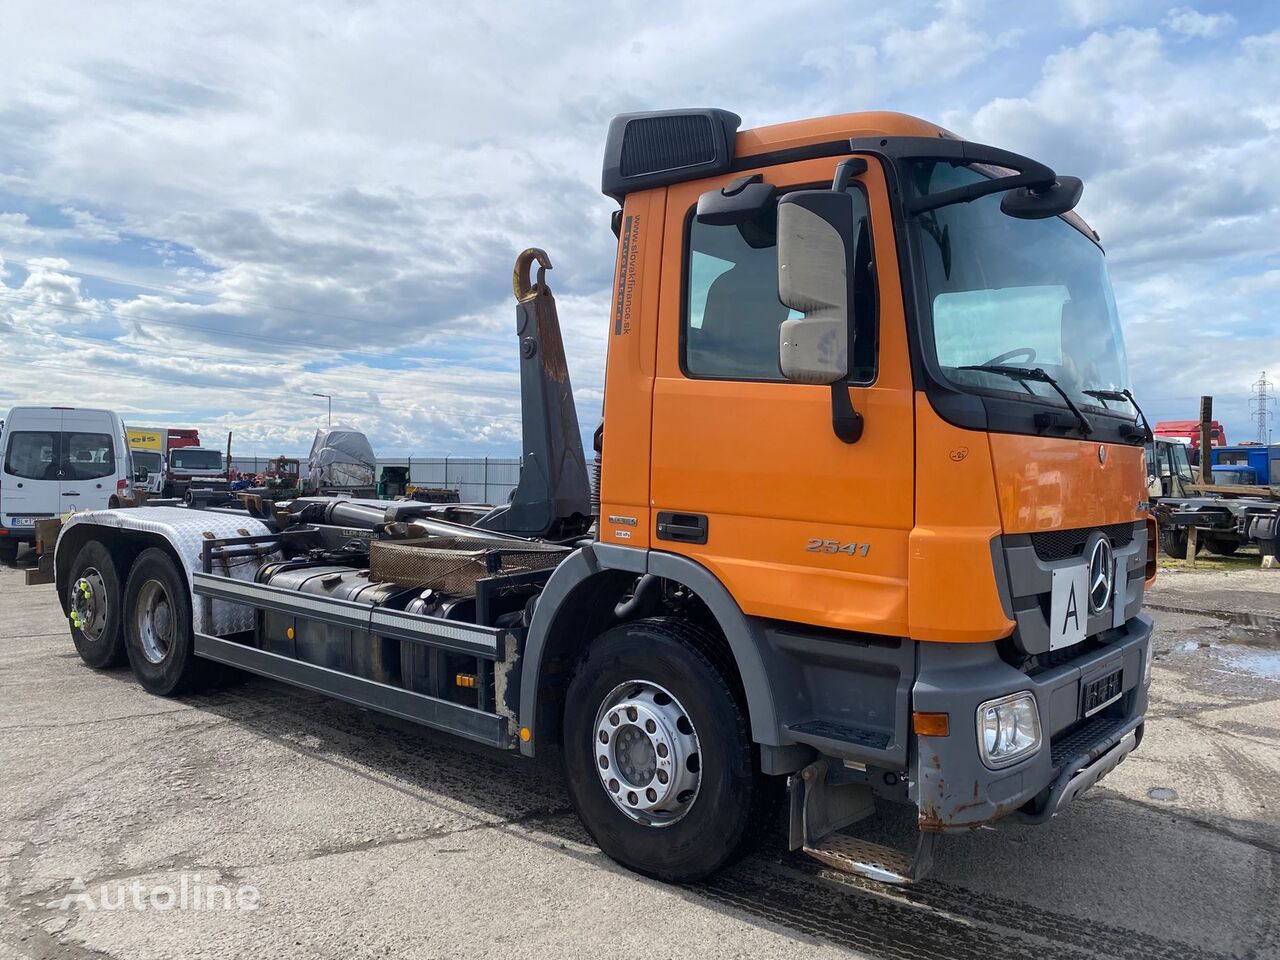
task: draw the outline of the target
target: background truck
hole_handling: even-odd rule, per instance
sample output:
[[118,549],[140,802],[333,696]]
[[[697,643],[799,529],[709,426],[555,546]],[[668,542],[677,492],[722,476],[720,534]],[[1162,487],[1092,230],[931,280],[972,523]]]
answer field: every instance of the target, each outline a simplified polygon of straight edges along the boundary
[[183,446],[170,449],[166,458],[166,473],[163,497],[185,497],[191,490],[224,491],[230,489],[222,451],[198,446]]
[[[511,502],[492,508],[334,498],[245,496],[243,511],[157,507],[72,517],[57,543],[57,586],[80,657],[96,668],[127,661],[145,689],[166,697],[198,688],[222,663],[529,756],[560,754],[574,807],[597,844],[615,860],[646,875],[682,882],[713,873],[775,829],[782,798],[789,843],[836,868],[893,883],[923,876],[940,836],[1016,817],[1042,823],[1117,766],[1142,740],[1151,660],[1151,623],[1141,609],[1156,563],[1142,467],[1143,428],[1128,392],[1122,338],[1096,235],[1072,211],[1082,185],[1038,162],[894,113],[852,114],[743,131],[727,110],[683,110],[616,117],[607,139],[602,189],[618,202],[616,281],[609,330],[603,429],[597,431],[598,506],[594,501],[544,252],[525,250],[514,270],[525,464]],[[915,832],[901,846],[880,846],[847,831],[888,804],[910,808]]]

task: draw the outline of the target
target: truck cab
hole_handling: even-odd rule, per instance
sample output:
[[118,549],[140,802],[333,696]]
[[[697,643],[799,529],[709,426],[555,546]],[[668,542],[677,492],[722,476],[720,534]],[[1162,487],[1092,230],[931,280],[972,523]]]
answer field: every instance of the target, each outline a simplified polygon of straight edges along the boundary
[[[1147,512],[1141,430],[1126,395],[1129,382],[1123,338],[1099,237],[1070,209],[1081,185],[1014,154],[966,142],[931,123],[892,113],[854,114],[737,132],[733,114],[699,111],[619,117],[607,148],[603,189],[621,203],[616,288],[606,379],[599,541],[618,553],[690,560],[733,599],[773,681],[768,718],[751,717],[767,766],[786,770],[813,751],[858,770],[902,770],[923,829],[940,831],[980,825],[1015,810],[1046,817],[1076,790],[1072,780],[1101,754],[1116,763],[1141,737],[1151,624],[1141,611],[1145,586],[1154,575],[1154,525]],[[825,359],[828,363],[788,364],[788,351]]]

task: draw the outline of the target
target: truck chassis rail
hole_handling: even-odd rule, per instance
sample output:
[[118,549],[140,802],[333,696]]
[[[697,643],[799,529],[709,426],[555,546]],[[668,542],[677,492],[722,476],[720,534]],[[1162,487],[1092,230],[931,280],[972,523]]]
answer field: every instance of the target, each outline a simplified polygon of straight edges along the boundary
[[[200,556],[203,569],[192,574],[192,593],[203,606],[205,623],[211,623],[213,602],[218,601],[417,644],[440,652],[475,657],[478,698],[478,708],[276,653],[235,639],[198,631],[194,635],[194,652],[201,657],[492,746],[512,750],[516,745],[514,710],[504,704],[494,704],[489,688],[496,664],[514,667],[519,646],[514,630],[411,613],[327,596],[303,593],[214,573],[214,566],[237,558],[260,557],[279,546],[280,535],[207,539]],[[477,580],[476,608],[480,619],[488,619],[489,597],[496,588],[544,583],[549,571],[537,571]],[[505,699],[512,703],[518,702],[518,690],[512,690]]]

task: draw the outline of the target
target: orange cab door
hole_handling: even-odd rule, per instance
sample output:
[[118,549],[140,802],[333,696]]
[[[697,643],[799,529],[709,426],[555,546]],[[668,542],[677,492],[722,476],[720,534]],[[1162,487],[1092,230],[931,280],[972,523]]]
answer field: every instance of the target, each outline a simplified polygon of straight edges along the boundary
[[[862,330],[853,349],[850,395],[865,424],[861,440],[847,445],[833,433],[830,388],[783,381],[778,368],[778,327],[789,311],[777,300],[775,247],[767,233],[697,223],[693,216],[699,194],[734,177],[673,186],[667,192],[651,444],[651,548],[688,555],[715,573],[748,615],[906,636],[907,543],[913,520],[913,419],[910,374],[897,263],[883,172],[874,164],[849,187],[870,225],[878,289],[876,329]],[[758,171],[780,189],[829,185],[837,162],[827,158]]]

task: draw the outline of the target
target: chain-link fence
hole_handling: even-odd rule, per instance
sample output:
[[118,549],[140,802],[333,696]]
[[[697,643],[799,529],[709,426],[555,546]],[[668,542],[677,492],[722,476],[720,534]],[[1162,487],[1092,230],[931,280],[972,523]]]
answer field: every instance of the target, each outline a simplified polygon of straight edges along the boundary
[[[384,466],[408,467],[409,471],[409,482],[417,486],[443,488],[457,491],[463,503],[504,504],[518,483],[522,462],[521,458],[408,457],[404,458],[378,458],[378,476]],[[255,474],[265,471],[271,458],[232,456],[231,468],[247,474]],[[304,479],[307,472],[306,460],[300,458]]]

